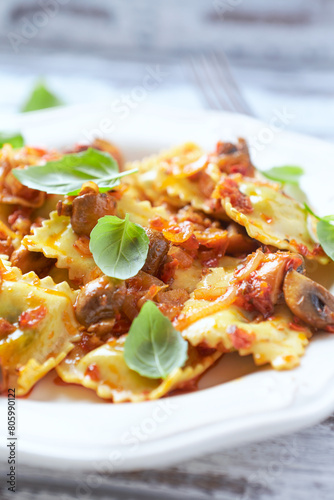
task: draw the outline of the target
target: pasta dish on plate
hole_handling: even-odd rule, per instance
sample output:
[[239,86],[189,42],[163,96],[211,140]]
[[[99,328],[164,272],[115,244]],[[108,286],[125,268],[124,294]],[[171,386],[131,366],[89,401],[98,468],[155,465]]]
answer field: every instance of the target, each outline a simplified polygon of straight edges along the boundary
[[284,192],[286,182],[295,182],[296,167],[273,168],[265,176],[252,165],[246,142],[240,138],[236,143],[220,142],[209,152],[190,142],[138,161],[126,163],[117,147],[103,139],[97,139],[90,145],[78,145],[64,152],[8,143],[0,148],[0,384],[2,393],[13,387],[19,397],[27,395],[38,381],[54,368],[63,383],[78,384],[96,392],[99,397],[118,403],[158,399],[178,389],[193,390],[199,377],[226,353],[237,351],[241,356],[252,355],[256,365],[267,365],[278,371],[297,367],[313,334],[319,331],[334,332],[334,298],[330,292],[307,276],[308,263],[325,266],[333,259],[331,245],[332,218],[321,218]]

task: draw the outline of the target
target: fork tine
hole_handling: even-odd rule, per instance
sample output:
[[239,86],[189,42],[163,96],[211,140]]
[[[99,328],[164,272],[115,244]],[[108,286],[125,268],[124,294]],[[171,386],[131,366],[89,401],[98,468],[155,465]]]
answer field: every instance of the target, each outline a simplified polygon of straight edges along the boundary
[[242,94],[232,73],[229,63],[225,54],[221,53],[218,55],[214,52],[213,57],[217,71],[221,76],[220,80],[224,87],[225,91],[229,96],[234,105],[235,110],[252,116],[254,114],[242,95]]
[[190,66],[193,74],[195,78],[196,82],[200,89],[207,103],[211,109],[217,109],[217,103],[215,99],[210,91],[210,88],[207,83],[203,77],[204,73],[201,69],[198,58],[192,57],[190,60]]
[[219,109],[253,115],[252,111],[243,97],[234,78],[229,66],[228,60],[224,54],[218,56],[214,51],[210,54],[202,54],[190,59],[192,73],[195,77],[195,80],[208,104],[211,109]]
[[229,96],[225,93],[221,92],[219,82],[217,78],[217,73],[216,69],[212,63],[211,58],[205,55],[202,55],[202,67],[206,75],[208,82],[218,104],[218,109],[222,109],[226,110],[233,111],[233,106],[230,101]]

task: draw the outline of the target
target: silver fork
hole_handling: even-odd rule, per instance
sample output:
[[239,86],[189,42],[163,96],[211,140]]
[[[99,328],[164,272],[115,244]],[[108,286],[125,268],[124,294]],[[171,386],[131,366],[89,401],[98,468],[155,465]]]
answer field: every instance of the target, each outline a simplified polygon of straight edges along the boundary
[[228,61],[224,53],[212,52],[196,56],[192,56],[189,60],[190,66],[194,79],[207,103],[210,108],[216,110],[222,110],[235,112],[254,116],[253,112],[243,97],[231,71]]

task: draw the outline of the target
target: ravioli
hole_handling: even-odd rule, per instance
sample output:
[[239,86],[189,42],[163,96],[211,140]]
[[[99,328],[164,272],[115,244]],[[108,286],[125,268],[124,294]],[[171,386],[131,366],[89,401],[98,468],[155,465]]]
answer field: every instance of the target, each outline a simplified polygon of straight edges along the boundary
[[209,347],[217,348],[223,352],[238,351],[241,356],[252,354],[256,365],[262,365],[268,363],[277,370],[290,369],[298,365],[311,336],[311,331],[307,327],[302,331],[296,331],[289,326],[294,319],[289,310],[286,306],[277,307],[274,316],[269,319],[257,322],[251,314],[235,306],[231,306],[226,309],[201,319],[191,325],[182,332],[184,337],[193,345],[203,344]]
[[211,366],[222,354],[217,351],[210,355],[201,355],[198,350],[190,346],[186,365],[182,368],[175,369],[166,379],[150,379],[142,376],[127,367],[123,357],[125,336],[108,342],[85,355],[78,344],[68,357],[55,369],[63,382],[80,384],[88,388],[95,390],[98,396],[104,399],[111,399],[116,403],[128,401],[135,402],[158,399],[175,389],[183,386],[199,376]]
[[26,147],[16,150],[9,144],[5,144],[0,150],[0,202],[12,205],[20,205],[26,207],[32,207],[36,208],[42,206],[45,200],[45,193],[40,191],[30,189],[22,185],[14,176],[12,172],[12,168],[20,167],[24,165],[34,165],[40,163],[42,154],[47,152],[40,149]]
[[[215,301],[196,299],[194,295],[186,302],[182,314],[184,320],[178,325],[185,339],[195,346],[201,345],[227,352],[237,350],[241,356],[252,354],[256,365],[270,363],[272,367],[279,370],[292,368],[298,365],[310,338],[312,334],[308,327],[293,328],[293,315],[285,304],[275,306],[274,315],[267,319],[258,320],[254,312],[249,312],[233,304],[226,307],[219,304],[219,299]],[[222,295],[226,290],[230,279],[238,263],[238,259],[225,259],[226,268],[214,268],[201,282],[195,290],[205,289],[210,286],[219,290]]]
[[194,260],[191,267],[185,269],[177,268],[175,272],[174,279],[170,286],[171,289],[176,289],[180,288],[185,290],[189,293],[193,292],[196,287],[201,280],[202,276],[202,268],[198,260]]
[[31,272],[23,276],[18,268],[11,268],[9,262],[4,259],[0,259],[0,274],[1,278],[0,299],[0,317],[6,328],[2,328],[2,333],[7,330],[7,334],[2,334],[0,341],[0,363],[5,387],[15,387],[19,396],[27,394],[37,381],[64,359],[73,347],[73,341],[78,340],[78,326],[73,311],[73,305],[76,295],[65,282],[56,286],[50,277],[40,280],[36,274]]
[[135,182],[135,185],[144,191],[151,201],[159,201],[166,199],[169,203],[178,207],[190,203],[195,209],[199,209],[209,213],[211,210],[206,198],[200,189],[198,183],[189,179],[191,171],[193,174],[205,168],[208,173],[214,182],[218,182],[221,175],[218,167],[212,163],[208,163],[207,156],[201,148],[195,144],[191,143],[186,143],[178,147],[174,148],[159,155],[149,157],[140,162],[134,162],[126,168],[138,168],[138,174],[134,175],[130,182]]
[[91,255],[83,254],[80,249],[76,244],[78,237],[74,232],[71,226],[70,217],[66,216],[58,216],[56,211],[50,213],[50,219],[43,221],[42,226],[37,228],[33,229],[33,234],[23,238],[22,243],[29,251],[36,252],[42,252],[47,258],[57,258],[57,267],[61,269],[68,269],[69,273],[69,278],[75,282],[81,282],[86,283],[103,274],[96,265]]
[[[258,366],[267,364],[279,371],[297,366],[313,333],[323,328],[329,332],[334,331],[334,299],[328,291],[305,276],[304,257],[325,264],[329,261],[317,240],[316,231],[317,219],[283,191],[281,185],[268,181],[257,172],[250,159],[246,142],[240,138],[238,143],[218,142],[214,150],[208,153],[194,143],[187,143],[156,155],[126,165],[126,169],[138,168],[138,172],[127,176],[107,194],[100,194],[96,169],[81,163],[84,183],[79,198],[47,194],[41,179],[40,191],[20,183],[11,169],[40,164],[62,157],[62,153],[27,146],[15,151],[9,144],[0,149],[0,255],[0,276],[0,391],[15,386],[17,395],[25,395],[52,368],[64,382],[78,384],[94,391],[99,397],[116,403],[155,400],[176,390],[193,388],[195,381],[226,352],[236,351],[242,356],[251,355]],[[160,324],[151,311],[147,317],[144,303],[149,300],[154,302],[157,315],[165,315],[188,343],[188,358],[183,367],[174,369],[165,379],[150,379],[129,368],[124,360],[124,342],[129,331],[140,335],[139,330],[130,330],[135,318],[142,313],[155,348],[159,341],[153,337]],[[96,265],[89,248],[91,230],[104,215],[115,215],[144,227],[149,241],[142,268],[137,275],[125,275],[125,279],[116,283]],[[138,240],[125,231],[123,236],[110,242],[121,247],[114,266],[123,264],[122,244],[132,247],[134,259]],[[92,147],[112,154],[123,171],[122,155],[114,146],[103,140],[96,140]],[[76,145],[71,151],[79,154],[89,146]],[[179,366],[182,361],[176,358],[173,366]],[[48,182],[58,180],[49,175]],[[171,346],[170,357],[176,354]],[[10,260],[21,268],[12,267]]]
[[271,245],[282,250],[288,250],[300,253],[305,257],[318,260],[322,264],[328,263],[328,259],[311,236],[309,229],[309,224],[316,224],[315,218],[307,213],[302,205],[285,194],[281,189],[279,185],[240,176],[234,176],[234,180],[237,184],[240,192],[250,200],[253,209],[250,213],[245,213],[237,207],[232,205],[229,197],[221,198],[221,202],[228,216],[236,222],[245,227],[248,235],[266,245]]
[[[221,172],[217,164],[197,146],[190,142],[164,153],[149,158],[130,166],[138,168],[137,183],[153,201],[164,199],[178,207],[189,203],[195,208],[222,220],[230,219],[245,227],[249,236],[264,244],[274,246],[279,249],[298,252],[310,259],[315,259],[323,264],[328,263],[328,259],[312,236],[316,222],[313,216],[307,214],[302,205],[284,193],[279,184],[240,175],[242,174],[228,176]],[[219,186],[227,177],[233,179],[242,194],[249,198],[253,209],[249,214],[231,203],[231,198],[219,195]],[[213,193],[203,191],[196,176],[191,178],[189,172],[197,173],[204,170],[212,185],[217,187]],[[221,207],[217,206],[216,201],[221,201]]]
[[155,217],[159,216],[167,221],[170,216],[170,212],[163,206],[153,207],[151,203],[147,200],[141,201],[138,197],[138,193],[133,188],[129,188],[123,195],[121,199],[117,203],[116,215],[119,217],[124,219],[126,214],[129,214],[130,221],[145,227],[149,227],[149,221]]
[[[95,263],[93,258],[90,253],[82,253],[80,245],[77,244],[78,236],[73,230],[71,224],[70,216],[59,216],[55,211],[50,213],[50,218],[44,221],[41,227],[33,228],[33,235],[28,235],[22,240],[22,244],[30,251],[35,252],[42,252],[47,258],[56,258],[57,262],[56,266],[61,269],[68,269],[69,273],[69,279],[75,282],[85,284],[102,275],[102,273]],[[164,207],[153,207],[149,201],[140,201],[135,199],[130,192],[124,194],[122,198],[117,204],[117,216],[124,218],[126,213],[130,215],[130,220],[145,227],[149,226],[149,220],[157,216],[168,219],[169,214]]]

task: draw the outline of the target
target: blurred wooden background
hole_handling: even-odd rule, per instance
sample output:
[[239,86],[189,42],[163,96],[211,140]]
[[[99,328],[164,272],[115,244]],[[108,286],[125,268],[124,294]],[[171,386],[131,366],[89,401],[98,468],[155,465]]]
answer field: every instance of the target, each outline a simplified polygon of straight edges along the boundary
[[[266,65],[279,64],[289,65],[310,64],[323,67],[334,63],[334,2],[330,0],[282,0],[271,2],[264,0],[159,0],[93,0],[3,0],[0,4],[0,48],[3,53],[12,52],[8,33],[16,33],[29,38],[29,43],[21,46],[20,51],[28,53],[34,50],[47,51],[75,51],[121,57],[152,53],[179,54],[186,51],[193,51],[213,48],[222,49],[238,63]],[[36,37],[32,25],[38,30]]]
[[1,0],[0,5],[0,113],[16,112],[37,76],[46,75],[53,89],[68,103],[75,103],[108,99],[123,91],[128,91],[141,81],[147,64],[159,64],[167,70],[168,76],[149,97],[152,103],[196,108],[206,106],[187,69],[187,59],[192,55],[222,51],[226,53],[239,86],[257,116],[268,121],[276,109],[288,108],[295,117],[286,128],[334,140],[334,0],[282,0],[274,2],[263,0],[123,0]]

